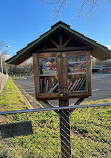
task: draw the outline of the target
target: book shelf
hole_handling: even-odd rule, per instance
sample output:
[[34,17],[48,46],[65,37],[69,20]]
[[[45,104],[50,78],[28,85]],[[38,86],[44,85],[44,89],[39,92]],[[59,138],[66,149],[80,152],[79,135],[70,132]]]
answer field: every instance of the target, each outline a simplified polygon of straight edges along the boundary
[[75,73],[67,73],[67,75],[73,75],[82,74],[86,74],[86,72],[77,72]]

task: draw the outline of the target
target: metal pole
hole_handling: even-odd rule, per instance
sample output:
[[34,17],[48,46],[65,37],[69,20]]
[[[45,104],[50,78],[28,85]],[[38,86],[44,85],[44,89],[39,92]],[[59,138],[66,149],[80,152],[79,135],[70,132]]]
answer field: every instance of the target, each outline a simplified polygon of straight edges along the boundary
[[[70,133],[70,115],[69,110],[60,110],[60,129],[61,145],[61,152],[62,158],[71,158],[71,148]],[[59,106],[61,107],[65,106],[69,106],[69,100],[59,100]]]
[[6,75],[8,75],[7,66],[5,62],[5,69]]
[[76,105],[72,106],[60,107],[46,108],[33,109],[23,110],[12,111],[8,111],[0,112],[0,115],[13,114],[21,113],[36,112],[45,111],[54,110],[59,111],[64,110],[62,111],[67,110],[73,109],[84,108],[96,107],[107,106],[111,106],[111,103],[106,103],[102,104],[97,104],[93,105],[95,104],[87,105],[89,104],[85,105],[78,105],[74,106]]

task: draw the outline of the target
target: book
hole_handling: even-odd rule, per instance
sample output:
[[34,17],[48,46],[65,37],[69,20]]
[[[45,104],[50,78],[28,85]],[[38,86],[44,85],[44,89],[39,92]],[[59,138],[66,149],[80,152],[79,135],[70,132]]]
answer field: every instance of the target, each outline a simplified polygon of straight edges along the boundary
[[77,81],[73,89],[71,90],[74,91],[75,90],[81,79],[80,77],[78,80],[77,78]]
[[69,91],[70,93],[72,91],[77,82],[77,80],[75,80],[72,86]]
[[83,82],[81,84],[80,88],[78,89],[83,90],[83,88],[86,89],[82,86],[84,86],[86,82],[86,78],[83,78]]
[[46,94],[48,91],[48,80],[47,78],[46,87]]
[[57,87],[59,83],[56,83],[48,92],[48,93],[52,93]]
[[72,83],[72,79],[68,79],[68,86]]
[[73,83],[72,84],[72,79],[69,79],[68,86],[68,92],[69,90]]
[[75,90],[76,91],[80,90],[80,87],[84,79],[85,78],[81,78],[81,79]]

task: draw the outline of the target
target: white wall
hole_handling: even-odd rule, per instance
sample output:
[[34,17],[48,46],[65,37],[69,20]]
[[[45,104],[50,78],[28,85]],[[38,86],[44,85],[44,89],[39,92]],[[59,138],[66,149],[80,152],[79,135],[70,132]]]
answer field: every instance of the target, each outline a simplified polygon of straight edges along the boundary
[[8,75],[2,74],[0,71],[0,94],[2,91],[3,90],[8,78]]

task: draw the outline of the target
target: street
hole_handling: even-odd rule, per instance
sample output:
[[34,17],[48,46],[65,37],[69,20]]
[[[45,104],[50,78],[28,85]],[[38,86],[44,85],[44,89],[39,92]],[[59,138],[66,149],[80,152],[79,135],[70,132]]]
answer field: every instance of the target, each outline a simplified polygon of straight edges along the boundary
[[[92,96],[89,96],[91,97],[85,99],[84,101],[98,100],[103,99],[111,98],[111,74],[92,74]],[[34,78],[32,76],[28,76],[26,77],[24,78],[26,79],[19,79],[15,80],[16,84],[20,85],[25,91],[35,98],[35,93],[34,82]],[[54,105],[58,105],[58,101],[54,101],[56,100],[50,102]],[[75,99],[70,99],[70,104],[74,103],[75,101]]]

